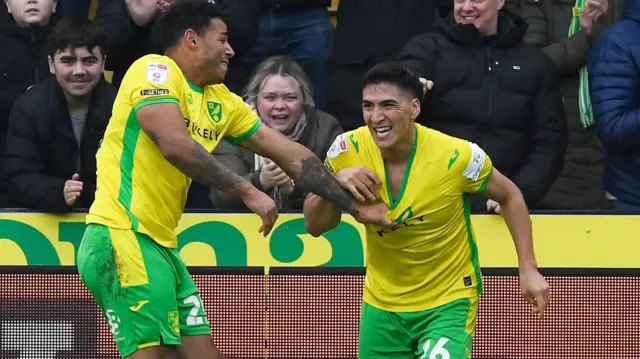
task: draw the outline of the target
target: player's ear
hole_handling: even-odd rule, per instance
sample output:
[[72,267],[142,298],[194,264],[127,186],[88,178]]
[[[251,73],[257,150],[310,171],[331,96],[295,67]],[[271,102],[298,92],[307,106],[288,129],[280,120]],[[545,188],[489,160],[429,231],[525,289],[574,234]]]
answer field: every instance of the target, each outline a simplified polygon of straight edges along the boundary
[[191,29],[189,29],[185,31],[184,35],[184,39],[189,47],[194,48],[196,47],[196,32]]
[[412,120],[416,120],[420,113],[421,109],[420,99],[414,98],[411,103],[411,116]]

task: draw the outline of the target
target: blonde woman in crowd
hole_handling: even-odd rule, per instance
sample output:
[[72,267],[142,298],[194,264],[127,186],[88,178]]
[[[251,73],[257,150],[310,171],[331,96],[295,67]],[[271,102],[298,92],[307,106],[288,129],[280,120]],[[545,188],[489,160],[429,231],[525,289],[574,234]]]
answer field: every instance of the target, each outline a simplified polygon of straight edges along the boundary
[[[246,102],[253,108],[265,124],[285,136],[307,147],[323,160],[335,137],[344,132],[336,118],[316,108],[313,101],[311,84],[302,67],[286,56],[276,56],[267,59],[257,66],[247,86],[245,93]],[[279,210],[301,210],[304,199],[304,193],[275,163],[254,153],[222,141],[213,154],[225,165],[250,180],[253,185],[271,196],[277,203]],[[217,209],[244,209],[244,204],[240,199],[217,190],[212,190],[209,197]]]

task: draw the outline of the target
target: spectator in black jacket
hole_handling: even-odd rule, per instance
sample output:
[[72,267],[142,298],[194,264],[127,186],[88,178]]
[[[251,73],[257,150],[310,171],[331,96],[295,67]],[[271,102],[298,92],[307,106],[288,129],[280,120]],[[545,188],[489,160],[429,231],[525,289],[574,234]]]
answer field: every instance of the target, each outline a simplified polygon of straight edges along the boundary
[[[165,5],[177,0],[99,0],[95,22],[107,36],[107,44],[106,53],[108,57],[106,69],[114,72],[112,82],[118,88],[123,77],[130,65],[139,58],[150,53],[164,53],[159,45],[156,37],[161,15],[166,9]],[[228,40],[235,53],[234,57],[229,64],[230,71],[239,64],[240,60],[254,43],[258,33],[259,19],[259,0],[202,0],[218,4],[223,11],[225,22],[228,28]],[[227,81],[227,86],[231,89],[235,87]]]
[[327,112],[336,117],[346,132],[364,125],[361,104],[362,96],[362,80],[366,71],[374,65],[394,58],[411,37],[417,34],[430,30],[438,17],[438,5],[444,0],[339,0],[338,17],[331,56],[327,93]]
[[[453,136],[474,142],[481,146],[493,160],[495,166],[519,186],[529,207],[533,207],[547,192],[562,169],[567,140],[567,130],[563,104],[554,67],[548,57],[540,48],[522,42],[527,26],[521,18],[502,9],[503,0],[490,0],[470,1],[455,1],[452,14],[439,22],[435,32],[418,35],[409,41],[399,56],[401,63],[421,77],[433,81],[433,87],[423,102],[420,121],[432,128]],[[493,201],[484,202],[480,197],[474,197],[471,204],[474,210],[494,210],[499,213],[500,207]]]
[[109,120],[116,90],[103,79],[105,57],[103,51],[105,39],[88,20],[61,20],[50,35],[53,49],[49,57],[50,72],[56,76],[36,84],[21,97],[11,111],[7,136],[5,174],[15,207],[29,208],[51,213],[64,213],[76,208],[89,208],[93,201],[96,183],[96,153]]
[[254,45],[243,59],[242,64],[228,71],[227,79],[232,79],[232,85],[240,85],[229,89],[240,94],[248,83],[255,68],[270,56],[281,55],[288,56],[301,65],[308,76],[313,87],[313,97],[316,108],[324,110],[326,103],[328,61],[332,50],[334,28],[330,20],[328,8],[331,4],[331,0],[259,0],[260,6],[260,16],[258,36]]
[[[23,1],[9,0],[3,2],[6,6],[0,5],[0,49],[2,53],[0,57],[0,158],[4,148],[9,115],[12,106],[25,90],[40,80],[50,76],[47,60],[49,50],[47,38],[55,22],[54,14],[56,6],[56,0]],[[4,184],[0,183],[0,207],[9,206]],[[4,161],[0,160],[0,175]]]

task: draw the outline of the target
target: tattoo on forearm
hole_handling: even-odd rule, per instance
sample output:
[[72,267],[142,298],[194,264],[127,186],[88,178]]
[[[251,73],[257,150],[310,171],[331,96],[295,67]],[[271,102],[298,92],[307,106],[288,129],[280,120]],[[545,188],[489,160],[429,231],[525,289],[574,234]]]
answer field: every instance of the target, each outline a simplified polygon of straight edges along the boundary
[[353,197],[349,191],[343,188],[340,184],[327,170],[319,158],[313,156],[303,160],[299,179],[299,183],[307,192],[311,192],[331,202],[343,211],[353,214],[355,201]]
[[237,174],[225,166],[196,141],[193,141],[193,157],[189,160],[182,160],[174,161],[174,165],[184,173],[196,181],[216,189],[229,193],[234,193],[239,189],[250,183],[247,179]]

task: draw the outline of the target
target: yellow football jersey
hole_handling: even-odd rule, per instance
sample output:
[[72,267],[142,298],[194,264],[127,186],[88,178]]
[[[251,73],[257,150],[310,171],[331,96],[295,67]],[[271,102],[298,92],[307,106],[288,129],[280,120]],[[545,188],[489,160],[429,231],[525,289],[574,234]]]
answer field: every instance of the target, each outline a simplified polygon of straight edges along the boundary
[[223,138],[232,143],[238,143],[255,132],[261,126],[258,117],[240,97],[232,93],[223,85],[214,85],[201,88],[189,82],[175,62],[168,57],[159,55],[146,55],[132,64],[125,75],[117,95],[110,120],[97,155],[97,188],[95,200],[87,217],[87,223],[98,223],[112,228],[131,229],[148,235],[161,245],[170,248],[177,247],[176,227],[182,215],[191,179],[166,160],[160,150],[140,127],[135,112],[146,105],[161,103],[175,103],[180,107],[188,133],[211,153]]
[[363,299],[371,305],[384,310],[401,312],[427,310],[460,298],[471,298],[482,293],[482,279],[478,257],[478,251],[470,219],[470,209],[466,194],[482,192],[492,172],[492,162],[481,148],[474,144],[416,124],[416,138],[406,170],[402,186],[396,199],[392,199],[390,185],[381,153],[367,127],[363,127],[338,136],[327,153],[325,165],[334,174],[345,168],[359,166],[367,167],[377,174],[383,184],[378,192],[381,199],[391,207],[387,215],[395,224],[391,229],[366,224],[366,259],[367,271]]

